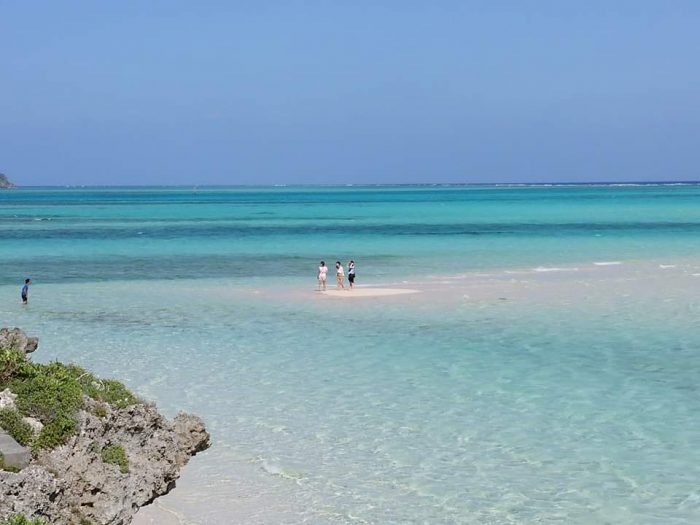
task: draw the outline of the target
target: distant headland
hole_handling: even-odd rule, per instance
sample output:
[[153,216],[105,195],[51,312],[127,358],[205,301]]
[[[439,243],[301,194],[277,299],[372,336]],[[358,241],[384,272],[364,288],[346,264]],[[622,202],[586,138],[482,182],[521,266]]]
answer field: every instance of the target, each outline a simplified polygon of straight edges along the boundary
[[7,189],[14,188],[17,186],[8,180],[7,176],[1,173],[0,174],[0,189]]

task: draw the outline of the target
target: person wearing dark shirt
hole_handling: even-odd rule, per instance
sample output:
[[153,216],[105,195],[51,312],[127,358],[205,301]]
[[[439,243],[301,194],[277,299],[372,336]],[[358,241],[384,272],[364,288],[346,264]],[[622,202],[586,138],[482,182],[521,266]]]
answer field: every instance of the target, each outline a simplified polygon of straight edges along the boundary
[[23,304],[27,304],[28,302],[28,297],[29,287],[31,283],[31,279],[27,278],[26,280],[25,278],[25,283],[21,290],[21,296]]
[[348,274],[349,288],[353,290],[355,279],[355,265],[354,260],[351,260],[348,264]]

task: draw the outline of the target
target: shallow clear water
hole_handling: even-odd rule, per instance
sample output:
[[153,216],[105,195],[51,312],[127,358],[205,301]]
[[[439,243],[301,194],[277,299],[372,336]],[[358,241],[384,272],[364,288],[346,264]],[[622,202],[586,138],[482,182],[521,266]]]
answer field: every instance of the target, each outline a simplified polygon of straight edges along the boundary
[[[696,523],[700,518],[699,333],[698,329],[700,186],[609,188],[436,188],[136,190],[28,190],[0,193],[0,324],[19,325],[42,338],[36,359],[68,359],[122,380],[170,414],[183,408],[203,415],[213,435],[214,447],[190,463],[178,488],[161,503],[187,523]],[[356,258],[360,283],[406,282],[423,293],[405,297],[335,300],[313,293],[316,262],[320,258]],[[19,282],[26,273],[35,279],[28,308],[18,304]],[[600,261],[620,261],[620,266],[593,266]],[[571,272],[536,272],[556,266]]]

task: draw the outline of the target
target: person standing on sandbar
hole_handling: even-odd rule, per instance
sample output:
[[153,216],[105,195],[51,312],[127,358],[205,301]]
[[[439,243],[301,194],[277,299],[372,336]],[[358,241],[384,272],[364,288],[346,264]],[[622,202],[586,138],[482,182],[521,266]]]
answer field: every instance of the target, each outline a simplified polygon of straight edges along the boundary
[[336,261],[336,267],[337,289],[345,289],[344,282],[344,270],[340,261]]
[[353,260],[350,260],[347,266],[348,270],[349,289],[352,290],[354,286],[355,276],[355,264]]
[[318,278],[319,291],[326,291],[326,284],[328,268],[325,264],[325,262],[321,260],[318,270],[317,280]]

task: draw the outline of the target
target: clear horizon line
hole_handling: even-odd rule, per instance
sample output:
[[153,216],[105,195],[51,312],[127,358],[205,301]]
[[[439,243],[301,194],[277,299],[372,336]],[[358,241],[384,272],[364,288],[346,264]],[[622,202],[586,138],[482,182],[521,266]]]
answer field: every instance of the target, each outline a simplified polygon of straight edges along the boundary
[[576,181],[500,182],[471,182],[467,183],[453,182],[425,182],[403,183],[349,183],[335,184],[301,183],[251,184],[198,184],[194,183],[180,184],[63,184],[41,185],[16,185],[12,188],[6,189],[21,189],[54,188],[58,189],[73,188],[258,188],[313,187],[336,188],[369,187],[433,187],[440,186],[444,187],[493,186],[583,186],[602,185],[679,185],[686,184],[691,185],[700,184],[700,180],[646,181],[628,181],[612,180],[610,181],[594,181],[586,182]]

